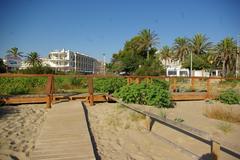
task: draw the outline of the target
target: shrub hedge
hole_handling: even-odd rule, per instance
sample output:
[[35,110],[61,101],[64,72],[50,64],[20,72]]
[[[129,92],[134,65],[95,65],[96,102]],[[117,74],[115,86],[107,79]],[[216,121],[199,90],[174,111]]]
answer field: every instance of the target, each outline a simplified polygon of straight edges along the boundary
[[230,104],[240,104],[240,94],[234,90],[233,89],[229,89],[225,91],[223,91],[221,92],[218,98],[219,101],[223,103]]
[[156,80],[151,83],[142,82],[141,84],[136,84],[134,83],[130,85],[126,85],[122,87],[119,91],[120,92],[115,92],[114,95],[122,99],[124,102],[129,103],[133,103],[144,104],[159,107],[172,107],[172,104],[170,98],[170,93],[168,89],[169,86],[167,82],[166,81]]

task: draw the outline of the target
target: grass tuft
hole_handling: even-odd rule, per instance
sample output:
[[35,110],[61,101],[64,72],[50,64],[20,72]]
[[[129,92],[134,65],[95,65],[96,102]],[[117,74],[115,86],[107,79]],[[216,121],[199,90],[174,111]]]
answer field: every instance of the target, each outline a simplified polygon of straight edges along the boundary
[[232,131],[232,125],[230,123],[224,122],[220,122],[219,124],[218,122],[217,128],[223,132],[225,133],[223,134],[226,134],[231,131]]
[[240,122],[240,114],[232,111],[233,110],[229,107],[224,107],[216,106],[212,106],[214,107],[210,107],[206,108],[204,115],[209,118],[211,118],[225,121],[229,122],[238,123]]

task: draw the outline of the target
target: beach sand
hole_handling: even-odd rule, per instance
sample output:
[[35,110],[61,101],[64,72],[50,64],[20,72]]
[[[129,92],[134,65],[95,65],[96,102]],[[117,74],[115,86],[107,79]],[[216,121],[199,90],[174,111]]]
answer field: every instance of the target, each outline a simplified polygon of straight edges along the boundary
[[[210,151],[210,146],[184,134],[156,122],[154,123],[151,133],[144,129],[145,117],[140,115],[133,111],[124,107],[122,107],[116,103],[100,103],[91,107],[87,105],[88,114],[89,114],[90,127],[93,133],[94,138],[96,142],[97,151],[102,160],[124,160],[133,159],[156,160],[167,159],[171,160],[175,159],[182,160],[192,159],[190,155],[182,152],[177,148],[164,141],[159,139],[157,135],[169,140],[174,143],[190,151],[204,160]],[[206,102],[202,101],[196,102],[177,102],[176,107],[175,108],[166,110],[167,118],[171,119],[180,118],[184,120],[183,123],[214,135],[221,139],[221,141],[228,142],[234,145],[234,150],[239,150],[239,140],[236,135],[240,135],[240,128],[239,124],[231,123],[233,130],[230,132],[225,134],[217,128],[217,124],[221,121],[208,118],[203,115]],[[146,108],[146,110],[159,114],[160,110],[152,107],[134,104],[134,105],[142,108]],[[225,160],[231,160],[238,159],[221,152],[221,156],[220,159]]]
[[29,159],[29,153],[33,150],[35,142],[42,125],[44,121],[45,116],[47,112],[47,109],[45,109],[46,104],[26,104],[28,105],[1,106],[0,109],[0,160],[22,160]]

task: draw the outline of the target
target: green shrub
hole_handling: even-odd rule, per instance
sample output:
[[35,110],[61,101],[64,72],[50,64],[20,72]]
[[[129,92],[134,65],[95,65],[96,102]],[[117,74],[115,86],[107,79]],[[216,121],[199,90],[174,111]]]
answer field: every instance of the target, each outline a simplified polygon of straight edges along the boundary
[[26,94],[30,92],[34,92],[35,90],[39,90],[37,91],[43,90],[44,92],[45,86],[47,79],[43,77],[39,77],[27,78],[17,77],[19,78],[0,78],[0,95],[13,95],[22,94]]
[[115,92],[116,91],[117,91],[123,86],[127,84],[127,83],[126,79],[120,78],[96,78],[98,79],[94,79],[94,91],[96,92],[107,93],[111,94]]
[[153,106],[162,107],[169,107],[171,105],[170,96],[170,92],[167,90],[162,88],[162,86],[158,85],[151,84],[147,86],[146,91],[146,104]]
[[172,105],[171,101],[170,100],[170,93],[168,89],[168,83],[163,81],[158,81],[154,82],[153,80],[153,83],[146,84],[148,83],[143,82],[140,84],[136,84],[134,83],[130,85],[127,85],[123,87],[118,91],[120,92],[115,92],[114,95],[120,98],[125,102],[128,103],[132,103],[145,104],[158,107],[171,107]]
[[221,92],[218,98],[219,101],[223,103],[230,104],[240,104],[240,94],[235,91],[236,90],[228,89],[230,90],[223,91]]
[[145,98],[146,94],[146,88],[147,84],[142,82],[141,84],[136,84],[134,83],[130,85],[126,85],[121,88],[120,88],[119,92],[115,92],[114,95],[118,97],[122,98],[123,101],[127,103],[132,103],[145,104],[146,102]]
[[75,77],[71,78],[71,85],[79,87],[87,87],[87,83],[86,78],[80,78]]

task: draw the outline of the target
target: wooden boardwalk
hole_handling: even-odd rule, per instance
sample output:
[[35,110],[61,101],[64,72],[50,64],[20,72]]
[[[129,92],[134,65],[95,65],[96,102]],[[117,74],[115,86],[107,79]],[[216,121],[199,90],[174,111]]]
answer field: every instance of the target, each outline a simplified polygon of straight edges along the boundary
[[44,123],[43,127],[37,140],[35,148],[33,152],[30,156],[32,160],[91,160],[95,160],[95,157],[92,144],[90,137],[89,132],[87,125],[86,119],[81,101],[72,101],[68,102],[62,103],[57,104],[51,109],[47,115],[46,121]]

